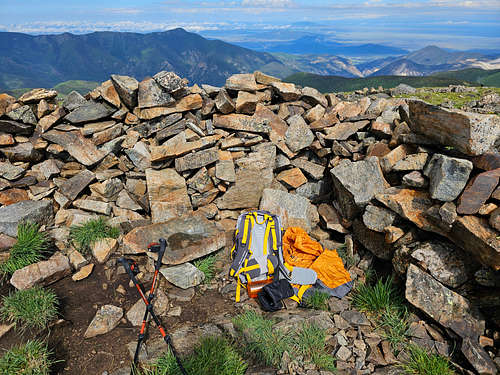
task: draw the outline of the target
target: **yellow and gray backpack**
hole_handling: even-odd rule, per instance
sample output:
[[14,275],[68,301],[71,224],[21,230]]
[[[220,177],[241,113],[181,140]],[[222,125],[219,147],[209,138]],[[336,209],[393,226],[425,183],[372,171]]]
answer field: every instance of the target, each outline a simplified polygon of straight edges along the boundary
[[237,278],[236,303],[240,300],[241,285],[265,280],[285,278],[291,282],[299,284],[315,284],[317,277],[316,272],[312,270],[298,267],[288,267],[284,264],[282,246],[282,231],[281,220],[278,216],[262,210],[244,212],[239,216],[237,221],[234,242],[231,252],[232,262],[229,275]]

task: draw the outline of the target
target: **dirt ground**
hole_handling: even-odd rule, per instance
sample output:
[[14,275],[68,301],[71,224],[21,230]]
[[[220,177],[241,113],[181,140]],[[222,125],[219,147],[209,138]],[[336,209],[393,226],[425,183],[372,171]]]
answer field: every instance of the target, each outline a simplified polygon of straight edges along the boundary
[[[56,292],[60,300],[60,321],[44,332],[26,332],[22,334],[13,330],[0,339],[0,350],[4,350],[29,339],[48,337],[49,348],[54,352],[54,357],[59,361],[54,368],[54,374],[69,375],[100,375],[105,371],[109,372],[128,365],[130,360],[126,345],[137,338],[138,327],[134,327],[124,318],[116,328],[107,334],[88,339],[83,338],[84,333],[96,312],[102,305],[111,304],[122,307],[125,313],[139,298],[135,287],[130,287],[127,274],[115,275],[108,282],[103,265],[96,265],[93,272],[87,279],[77,282],[68,277],[48,286]],[[174,302],[175,306],[181,306],[182,312],[180,317],[163,317],[162,321],[167,330],[171,332],[180,326],[186,324],[201,325],[210,321],[211,317],[226,311],[234,310],[233,302],[224,298],[217,291],[207,290],[201,295],[197,293],[191,302]],[[150,322],[149,337],[153,338],[159,334],[153,322]],[[8,294],[13,288],[5,283],[0,289],[0,296]],[[126,291],[125,296],[115,291],[120,284],[124,286]],[[103,288],[104,283],[107,287]]]

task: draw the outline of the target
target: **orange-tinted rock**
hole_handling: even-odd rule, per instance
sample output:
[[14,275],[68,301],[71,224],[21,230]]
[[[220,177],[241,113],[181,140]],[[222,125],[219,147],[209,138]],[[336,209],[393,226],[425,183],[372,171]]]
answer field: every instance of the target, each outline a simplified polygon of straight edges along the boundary
[[323,117],[318,120],[315,121],[310,124],[310,128],[313,130],[318,130],[335,125],[335,124],[339,123],[339,120],[337,116],[337,112],[330,109],[331,110],[327,110]]
[[391,125],[387,123],[374,121],[371,127],[371,131],[376,134],[382,137],[386,137],[389,138],[392,136],[392,132]]
[[433,203],[428,192],[424,191],[397,188],[393,187],[386,190],[384,193],[376,195],[376,199],[390,209],[412,222],[418,227],[422,229],[444,235],[444,232],[430,221],[426,214],[427,210],[432,207]]
[[389,153],[391,152],[391,150],[386,143],[380,142],[378,142],[374,144],[369,146],[367,150],[366,157],[375,156],[381,158],[385,156]]
[[179,100],[171,106],[166,107],[162,107],[148,108],[142,109],[136,108],[134,112],[140,119],[145,120],[150,120],[161,116],[168,115],[174,113],[184,112],[192,110],[201,108],[203,104],[203,100],[200,94],[192,94],[184,97]]
[[6,112],[8,107],[16,101],[16,99],[12,96],[9,95],[5,93],[1,93],[3,94],[0,94],[0,117],[4,115]]
[[490,171],[484,172],[478,175],[468,183],[458,202],[457,212],[462,215],[464,214],[468,215],[477,213],[483,204],[487,201],[498,184],[500,175],[500,169],[496,169]]
[[13,204],[21,201],[28,200],[29,198],[26,190],[16,188],[12,188],[12,189],[5,190],[1,192],[0,193],[0,204],[7,205]]
[[498,237],[498,232],[491,228],[488,224],[487,219],[469,215],[467,216],[459,217],[455,222],[449,237],[454,243],[472,255],[484,265],[488,266],[496,270],[500,270],[500,237]]
[[39,120],[39,125],[43,132],[47,131],[47,130],[55,124],[66,115],[66,114],[65,110],[61,107],[59,107],[51,113],[49,115],[45,116]]
[[14,145],[15,143],[14,137],[10,134],[0,134],[0,146],[7,146]]
[[110,80],[103,82],[100,87],[96,88],[96,89],[100,94],[103,99],[117,108],[120,108],[121,104],[121,101],[119,96],[111,80]]
[[270,128],[269,134],[269,138],[271,141],[273,143],[286,155],[290,158],[294,158],[295,153],[291,151],[288,147],[285,142],[285,135],[288,128],[288,124],[273,112],[266,107],[260,104],[256,106],[256,111],[253,117],[260,121],[267,121]]
[[216,135],[212,136],[204,137],[192,142],[178,143],[172,145],[168,144],[160,146],[153,146],[150,148],[151,152],[151,162],[161,161],[170,158],[183,155],[190,152],[214,145],[221,137],[220,135]]
[[306,183],[307,179],[299,168],[293,168],[280,172],[276,177],[277,180],[284,183],[288,186],[292,188],[297,188]]
[[472,159],[474,166],[475,167],[479,169],[486,170],[486,171],[500,168],[500,153],[494,152],[492,153],[486,153],[480,156],[478,156]]
[[320,217],[324,222],[326,224],[326,228],[344,234],[348,233],[348,230],[342,226],[340,217],[338,213],[334,207],[325,203],[321,203],[318,208],[318,213]]
[[182,215],[192,211],[191,203],[187,191],[185,180],[173,169],[166,169],[160,170],[146,169],[146,176],[151,212],[152,222],[155,223],[163,222]]

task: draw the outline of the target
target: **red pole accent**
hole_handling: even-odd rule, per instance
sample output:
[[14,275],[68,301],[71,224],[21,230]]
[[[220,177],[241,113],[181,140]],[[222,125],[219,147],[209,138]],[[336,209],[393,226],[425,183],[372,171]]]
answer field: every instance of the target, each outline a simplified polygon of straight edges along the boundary
[[163,338],[164,336],[165,338],[166,334],[163,328],[160,326],[159,329],[162,336]]
[[146,320],[143,320],[142,326],[141,327],[140,334],[143,334],[145,331],[146,324]]

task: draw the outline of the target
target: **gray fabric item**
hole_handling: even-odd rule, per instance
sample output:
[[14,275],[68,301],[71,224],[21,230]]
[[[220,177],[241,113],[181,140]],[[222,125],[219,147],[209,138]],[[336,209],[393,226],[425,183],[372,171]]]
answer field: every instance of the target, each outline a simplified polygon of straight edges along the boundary
[[292,284],[307,285],[311,285],[316,283],[317,279],[317,273],[313,270],[308,268],[294,267],[292,271],[291,276],[290,283]]

